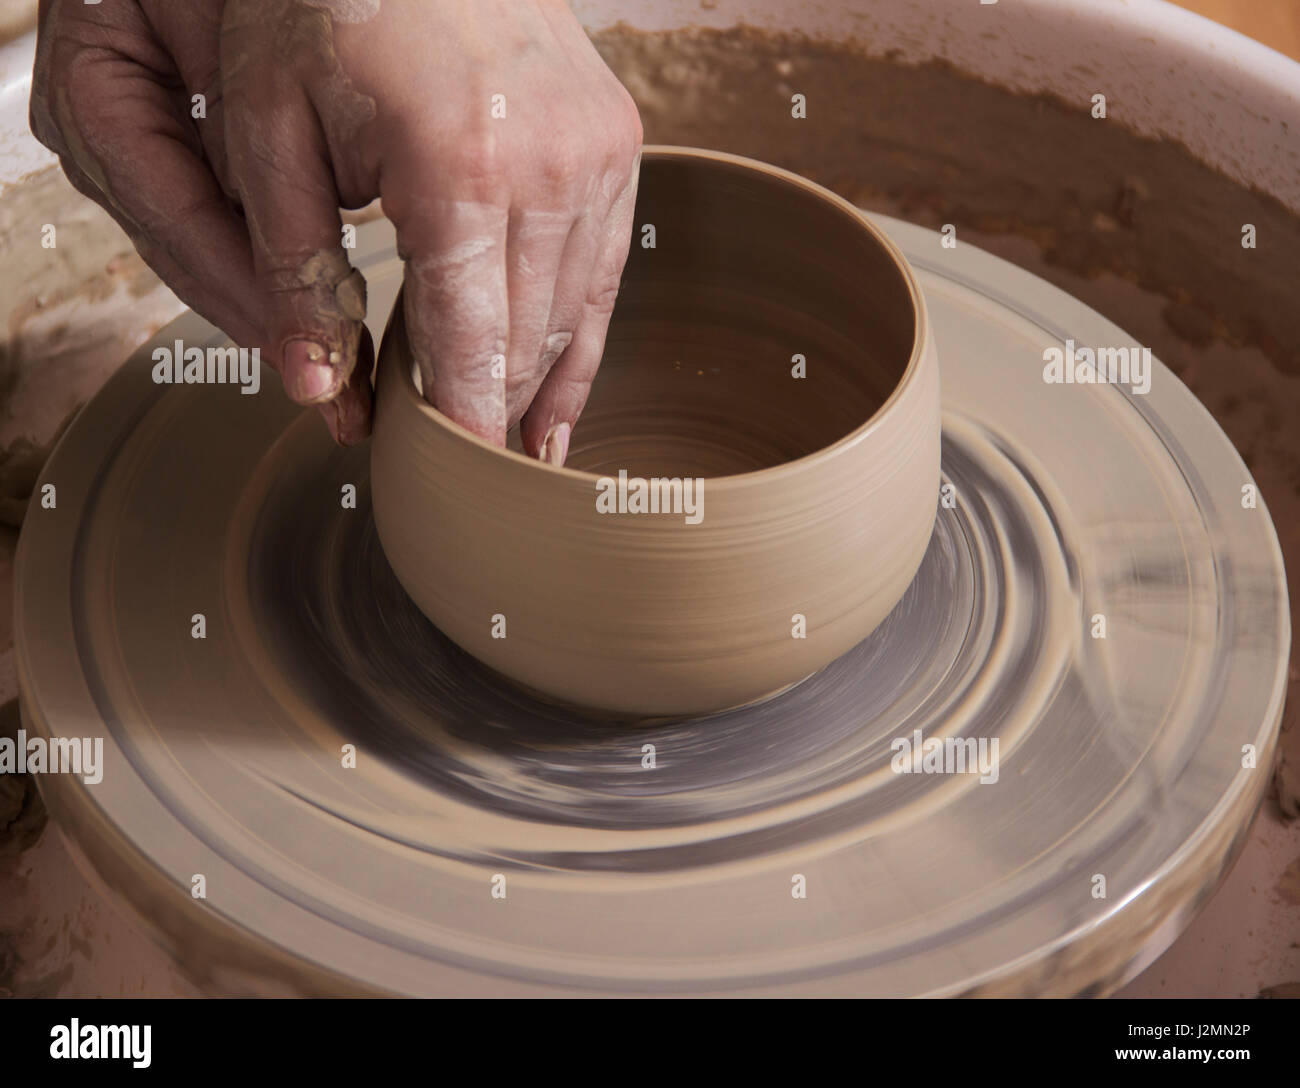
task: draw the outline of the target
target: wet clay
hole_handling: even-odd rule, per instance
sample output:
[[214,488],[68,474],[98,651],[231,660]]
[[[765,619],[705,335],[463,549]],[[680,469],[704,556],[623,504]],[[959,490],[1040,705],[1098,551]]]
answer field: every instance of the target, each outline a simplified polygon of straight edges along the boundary
[[[382,350],[372,462],[376,524],[393,569],[414,600],[444,633],[491,667],[533,689],[580,706],[647,716],[708,712],[750,702],[811,675],[867,636],[900,598],[926,550],[937,504],[939,437],[937,365],[921,299],[899,254],[849,206],[805,182],[750,162],[704,153],[646,149],[635,221],[654,228],[653,245],[633,245],[601,368],[561,470],[493,449],[423,403],[413,377],[403,313],[397,313]],[[643,509],[614,496],[624,481],[669,480],[674,509]]]

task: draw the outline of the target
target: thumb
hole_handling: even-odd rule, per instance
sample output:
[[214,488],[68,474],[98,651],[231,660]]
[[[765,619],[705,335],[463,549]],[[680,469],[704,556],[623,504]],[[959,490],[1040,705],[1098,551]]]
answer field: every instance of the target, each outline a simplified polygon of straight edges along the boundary
[[275,144],[266,140],[266,116],[252,115],[248,97],[240,95],[227,103],[227,141],[231,170],[248,221],[257,285],[266,302],[265,319],[272,363],[280,372],[288,395],[298,403],[326,405],[325,418],[337,440],[349,440],[341,431],[340,421],[369,415],[369,373],[354,375],[366,312],[366,288],[363,276],[351,266],[343,247],[339,199],[314,113],[301,93],[289,92],[290,101],[276,104]]

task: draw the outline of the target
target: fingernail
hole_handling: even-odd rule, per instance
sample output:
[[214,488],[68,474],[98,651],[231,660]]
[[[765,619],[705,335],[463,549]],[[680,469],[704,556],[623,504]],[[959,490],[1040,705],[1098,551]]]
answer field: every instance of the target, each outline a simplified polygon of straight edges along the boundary
[[287,391],[292,399],[300,403],[308,404],[330,399],[338,393],[339,379],[337,370],[329,364],[329,354],[323,346],[308,339],[294,339],[286,342],[284,349],[283,375]]
[[539,455],[539,460],[546,462],[556,467],[562,467],[567,456],[571,432],[571,424],[564,422],[553,426],[548,431],[543,441]]

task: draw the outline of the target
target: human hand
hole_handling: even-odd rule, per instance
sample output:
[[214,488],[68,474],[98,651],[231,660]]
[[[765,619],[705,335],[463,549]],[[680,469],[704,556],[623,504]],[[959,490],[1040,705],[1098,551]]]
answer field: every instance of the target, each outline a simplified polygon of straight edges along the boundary
[[[406,320],[429,401],[463,426],[498,444],[518,421],[526,451],[560,463],[597,367],[630,240],[642,130],[633,104],[560,0],[141,0],[101,5],[49,0],[44,2],[32,109],[33,129],[58,154],[74,184],[112,211],[158,274],[188,303],[245,346],[262,346],[296,401],[321,404],[339,441],[357,442],[369,429],[371,348],[363,327],[365,286],[346,261],[339,211],[382,198],[407,264]],[[207,118],[190,119],[192,94],[205,94]]]

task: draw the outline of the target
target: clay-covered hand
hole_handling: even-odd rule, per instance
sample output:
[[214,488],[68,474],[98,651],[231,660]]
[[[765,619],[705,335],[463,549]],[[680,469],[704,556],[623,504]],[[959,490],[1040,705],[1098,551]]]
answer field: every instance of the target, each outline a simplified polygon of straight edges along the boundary
[[77,0],[44,0],[32,107],[33,129],[57,153],[72,181],[115,215],[142,254],[181,298],[245,346],[262,346],[297,401],[322,404],[335,437],[351,443],[369,432],[371,345],[363,327],[364,285],[348,263],[340,212],[381,197],[407,264],[405,319],[428,399],[448,416],[497,444],[517,421],[528,452],[560,463],[596,370],[631,236],[642,129],[634,105],[561,0],[120,0],[96,5]]

